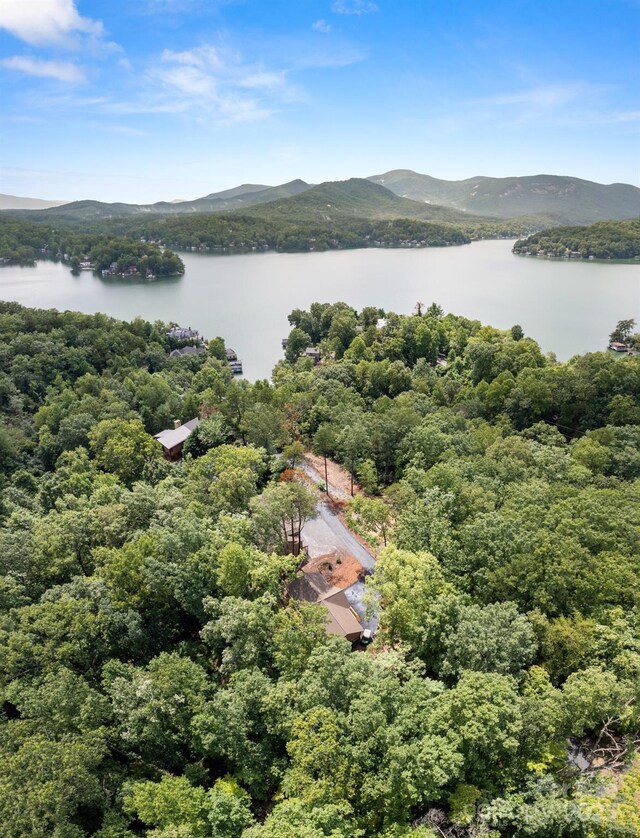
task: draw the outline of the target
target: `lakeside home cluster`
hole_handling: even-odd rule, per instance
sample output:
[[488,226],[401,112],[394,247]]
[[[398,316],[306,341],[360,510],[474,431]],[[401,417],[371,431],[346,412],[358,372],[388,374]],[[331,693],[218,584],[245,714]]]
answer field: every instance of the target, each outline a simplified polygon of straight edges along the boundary
[[[288,252],[284,249],[268,244],[255,244],[242,241],[237,242],[229,242],[224,245],[202,243],[195,245],[172,245],[175,249],[189,253],[223,253]],[[398,238],[391,241],[372,239],[370,235],[364,235],[358,247],[366,247],[386,249],[406,249],[427,248],[435,246],[425,239]],[[307,252],[323,252],[329,249],[353,249],[349,246],[342,245],[338,239],[330,239],[328,248],[326,243],[319,246],[317,238],[302,236],[300,240],[305,242]],[[443,240],[437,247],[448,247],[457,246],[461,242],[450,240]],[[495,234],[495,239],[509,239],[510,235]],[[140,242],[146,242],[142,238]]]
[[[169,353],[170,358],[199,355],[205,351],[207,347],[206,341],[200,335],[198,331],[190,327],[182,327],[174,323],[167,332],[168,337],[176,341],[192,341],[183,346],[172,349]],[[243,362],[239,360],[236,351],[231,348],[226,348],[226,355],[227,362],[231,371],[235,375],[243,375]]]
[[[595,255],[585,255],[579,251],[574,251],[567,249],[563,252],[559,252],[548,250],[541,248],[536,250],[532,250],[527,246],[519,247],[514,245],[512,252],[517,255],[533,256],[543,258],[549,258],[558,259],[556,258],[595,261]],[[611,257],[601,257],[610,259],[611,261]]]
[[[100,273],[102,277],[118,276],[123,277],[139,277],[143,276],[135,265],[128,265],[124,270],[118,271],[118,261],[112,261],[108,268],[102,269]],[[72,256],[67,252],[58,251],[55,253],[47,247],[39,248],[39,252],[45,256],[59,259],[63,262],[69,264],[72,262]],[[97,271],[98,266],[93,262],[92,263],[86,253],[83,258],[77,265],[77,270],[84,271]],[[143,277],[147,279],[155,279],[155,274],[148,270]]]
[[[134,277],[143,276],[137,268],[133,265],[129,266],[122,271],[118,271],[118,262],[112,262],[109,267],[101,271],[101,275],[104,277],[116,276],[127,277]],[[95,270],[95,266],[87,262],[80,262],[80,270]],[[155,279],[155,274],[148,270],[144,275],[144,278],[149,279]]]

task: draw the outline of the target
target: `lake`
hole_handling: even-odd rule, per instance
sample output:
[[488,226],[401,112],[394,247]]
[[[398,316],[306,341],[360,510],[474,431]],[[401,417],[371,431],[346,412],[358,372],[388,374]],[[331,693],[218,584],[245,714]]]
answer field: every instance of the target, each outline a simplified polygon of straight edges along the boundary
[[226,256],[181,254],[186,267],[185,276],[151,282],[106,280],[85,271],[76,277],[61,263],[41,262],[34,268],[0,267],[0,298],[34,307],[78,310],[87,313],[98,311],[127,320],[139,315],[148,320],[174,321],[198,329],[207,339],[220,334],[243,362],[247,378],[268,378],[275,363],[282,357],[281,340],[290,330],[286,315],[294,308],[307,308],[312,301],[331,302],[342,300],[359,309],[369,304],[402,313],[411,313],[417,301],[438,303],[445,310],[505,329],[519,322],[526,334],[537,340],[545,352],[553,351],[561,361],[580,353],[602,349],[618,320],[632,317],[640,321],[640,265],[539,259],[513,256],[511,240],[491,240],[458,247],[418,249],[369,249],[293,254],[268,253]]

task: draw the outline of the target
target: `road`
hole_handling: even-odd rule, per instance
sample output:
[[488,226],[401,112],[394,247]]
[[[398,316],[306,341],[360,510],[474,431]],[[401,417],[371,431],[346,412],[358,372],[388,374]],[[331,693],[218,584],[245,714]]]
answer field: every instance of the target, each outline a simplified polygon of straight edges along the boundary
[[[318,516],[307,521],[302,530],[302,538],[310,557],[324,556],[333,553],[343,556],[350,555],[357,559],[369,574],[375,566],[375,558],[354,536],[326,501],[320,501],[316,508]],[[378,623],[377,613],[367,619],[363,599],[365,587],[364,582],[356,582],[343,591],[360,617],[364,628],[371,628],[374,632]],[[313,467],[306,464],[305,469],[306,473],[315,480],[321,479]]]
[[314,558],[334,552],[342,556],[350,555],[356,558],[366,570],[373,570],[375,563],[375,559],[355,537],[326,502],[319,502],[316,508],[317,517],[309,520],[305,523],[302,532],[303,542],[307,547],[310,557]]

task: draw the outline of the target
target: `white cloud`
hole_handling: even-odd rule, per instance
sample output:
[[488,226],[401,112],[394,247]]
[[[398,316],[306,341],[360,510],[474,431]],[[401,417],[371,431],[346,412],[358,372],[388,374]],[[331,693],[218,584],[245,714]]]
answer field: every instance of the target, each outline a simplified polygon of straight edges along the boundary
[[204,46],[180,52],[175,52],[166,48],[160,57],[163,62],[171,62],[210,69],[221,69],[224,65],[218,49],[210,45]]
[[313,29],[323,33],[331,33],[332,29],[331,25],[327,23],[324,19],[320,19],[315,21],[312,25]]
[[74,0],[3,0],[0,4],[0,28],[4,28],[20,39],[32,45],[56,44],[66,46],[74,46],[74,36],[80,35],[100,39],[104,34],[104,28],[101,22],[80,16],[76,8]]
[[223,123],[256,121],[268,117],[284,102],[294,100],[297,94],[288,81],[286,70],[267,69],[261,65],[246,63],[238,52],[218,48],[210,44],[179,52],[165,49],[161,55],[161,62],[149,70],[146,77],[149,88],[143,109],[154,112],[170,110],[176,112],[198,109],[203,118],[207,116]]
[[378,5],[370,0],[335,0],[332,7],[333,12],[344,15],[363,15],[378,11]]
[[238,80],[238,85],[243,88],[252,89],[274,90],[279,88],[283,88],[286,84],[286,75],[285,71],[258,71],[249,74]]
[[46,78],[50,78],[69,83],[80,83],[86,80],[84,74],[78,66],[70,62],[62,61],[36,59],[28,56],[12,56],[0,60],[0,64],[5,68],[25,73],[29,75]]
[[191,96],[204,96],[209,97],[215,95],[216,81],[212,76],[196,67],[179,65],[168,68],[157,74],[166,87],[173,88],[177,92]]
[[570,82],[561,84],[543,85],[506,94],[495,95],[481,100],[482,104],[501,106],[529,106],[541,109],[551,109],[563,106],[581,96],[587,95],[602,89],[583,82]]
[[616,106],[612,95],[617,89],[609,85],[578,80],[537,85],[464,102],[465,107],[457,112],[461,128],[463,124],[490,124],[495,128],[518,128],[528,124],[562,127],[597,125],[633,130],[640,120],[640,111],[632,109],[623,109]]

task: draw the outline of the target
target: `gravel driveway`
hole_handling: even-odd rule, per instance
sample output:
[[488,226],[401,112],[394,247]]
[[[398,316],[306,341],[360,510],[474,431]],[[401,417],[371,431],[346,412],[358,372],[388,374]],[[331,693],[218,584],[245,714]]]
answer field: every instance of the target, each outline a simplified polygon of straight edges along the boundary
[[[317,517],[306,522],[302,530],[303,541],[311,558],[333,554],[355,557],[368,572],[372,571],[375,565],[375,559],[355,537],[326,502],[319,502],[317,506]],[[376,612],[367,619],[364,601],[365,584],[359,581],[346,588],[344,592],[353,608],[358,614],[364,628],[369,628],[375,631],[378,624],[378,616]],[[314,469],[310,468],[307,473],[315,479]]]

